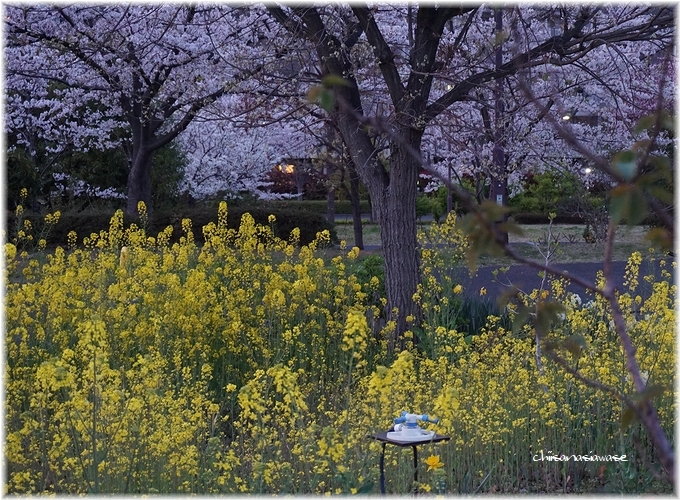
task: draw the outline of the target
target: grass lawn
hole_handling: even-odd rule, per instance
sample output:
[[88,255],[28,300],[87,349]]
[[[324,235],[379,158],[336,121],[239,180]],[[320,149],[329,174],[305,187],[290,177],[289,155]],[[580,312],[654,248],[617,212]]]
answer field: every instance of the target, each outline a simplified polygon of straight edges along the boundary
[[[585,242],[583,238],[584,225],[564,224],[553,224],[552,229],[552,241],[557,243],[557,250],[553,262],[567,263],[572,262],[589,262],[602,260],[604,253],[604,243],[593,244]],[[549,226],[545,224],[537,225],[522,225],[523,235],[510,235],[510,242],[517,245],[517,250],[522,256],[539,260],[544,260],[543,255],[547,248]],[[633,251],[639,251],[644,255],[648,254],[649,242],[644,239],[648,228],[640,226],[631,227],[623,226],[617,231],[614,247],[614,260],[627,260]],[[378,225],[364,221],[363,232],[364,246],[381,246],[380,231]],[[335,227],[339,239],[345,241],[350,249],[354,244],[353,228],[352,223],[336,223]],[[480,260],[480,265],[503,264],[512,264],[511,258],[484,256]]]

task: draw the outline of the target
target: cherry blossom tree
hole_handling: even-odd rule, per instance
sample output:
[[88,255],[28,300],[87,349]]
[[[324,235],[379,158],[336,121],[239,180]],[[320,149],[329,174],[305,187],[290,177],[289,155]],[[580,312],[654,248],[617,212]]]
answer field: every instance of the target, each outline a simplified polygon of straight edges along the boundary
[[[10,185],[16,190],[29,187],[30,199],[46,194],[56,181],[73,177],[63,170],[63,166],[74,152],[104,151],[118,146],[116,138],[120,124],[117,118],[108,115],[108,109],[99,103],[85,100],[71,103],[66,102],[64,89],[54,85],[48,87],[43,80],[21,81],[9,74],[6,81],[4,132]],[[8,199],[17,194],[7,192]]]
[[[660,96],[664,109],[673,109],[674,81],[665,77],[673,69],[668,67],[670,47],[650,41],[615,45],[606,45],[583,56],[577,62],[557,64],[548,62],[528,69],[504,80],[504,106],[506,110],[502,128],[505,159],[502,172],[496,173],[493,157],[494,138],[492,88],[482,89],[474,100],[457,107],[456,112],[442,113],[428,132],[423,150],[440,159],[440,172],[446,177],[448,168],[453,166],[454,176],[469,175],[489,179],[499,174],[507,176],[511,188],[520,189],[520,179],[525,173],[552,170],[570,171],[587,184],[605,179],[588,166],[582,155],[570,148],[551,126],[551,120],[563,121],[581,141],[600,155],[610,156],[641,137],[633,128],[638,119],[653,112]],[[532,99],[528,99],[520,88],[521,81],[532,89]],[[543,110],[537,109],[531,102],[537,98],[545,105]],[[659,90],[660,81],[666,82]]]
[[267,143],[266,134],[263,129],[248,130],[236,123],[233,118],[238,112],[238,97],[231,95],[225,95],[203,109],[177,138],[176,142],[184,153],[187,161],[182,187],[198,199],[222,194],[227,197],[236,196],[242,191],[257,191],[257,186],[264,175],[276,161]]
[[187,157],[187,164],[184,182],[192,196],[199,198],[215,195],[219,193],[228,196],[237,196],[244,191],[264,199],[275,197],[268,189],[267,175],[278,165],[283,163],[287,165],[295,159],[312,159],[316,153],[316,145],[312,136],[296,129],[293,123],[285,122],[277,122],[268,126],[242,127],[229,121],[213,119],[202,120],[200,116],[176,139]]
[[225,197],[235,196],[244,191],[258,193],[265,174],[270,170],[276,161],[267,143],[266,131],[258,128],[247,133],[231,124],[212,121],[205,122],[195,121],[179,136],[178,141],[187,158],[187,163],[183,185],[193,197],[201,199],[223,193]]
[[[262,9],[223,6],[171,5],[24,5],[5,6],[7,92],[22,101],[8,108],[13,120],[23,119],[21,110],[45,108],[49,110],[37,116],[41,130],[61,129],[50,134],[67,135],[76,143],[85,141],[98,127],[100,140],[113,141],[112,129],[121,126],[125,131],[122,143],[128,153],[127,213],[135,213],[138,201],[143,201],[151,208],[151,171],[154,152],[173,141],[191,122],[200,110],[226,93],[245,90],[249,78],[264,67],[263,53],[269,48],[258,37],[267,30],[260,26]],[[55,111],[68,115],[85,102],[96,102],[99,109],[106,109],[107,120],[99,120],[92,112],[88,117],[88,125],[53,120]]]
[[[458,107],[475,100],[486,85],[541,65],[558,65],[581,58],[599,47],[643,40],[672,40],[674,15],[671,9],[629,6],[619,7],[575,6],[556,9],[515,9],[524,33],[506,41],[515,49],[498,65],[492,56],[506,35],[495,31],[494,16],[485,17],[484,7],[376,6],[353,4],[349,6],[301,7],[269,6],[269,13],[297,40],[305,40],[315,48],[320,77],[339,76],[344,82],[326,78],[326,87],[332,87],[333,102],[323,100],[328,92],[316,92],[341,134],[374,205],[381,230],[386,267],[385,277],[389,316],[395,323],[393,344],[406,329],[406,317],[418,313],[412,302],[420,278],[416,234],[416,187],[425,132],[445,113],[457,117]],[[376,149],[375,132],[389,142],[389,166],[381,163]]]

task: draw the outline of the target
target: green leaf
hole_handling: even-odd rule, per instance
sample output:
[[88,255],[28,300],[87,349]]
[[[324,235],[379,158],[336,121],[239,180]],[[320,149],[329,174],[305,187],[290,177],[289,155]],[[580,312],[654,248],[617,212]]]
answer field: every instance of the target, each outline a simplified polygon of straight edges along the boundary
[[668,389],[664,386],[656,384],[652,384],[647,386],[644,391],[634,394],[632,397],[633,400],[641,403],[653,399],[662,395]]
[[639,119],[634,129],[635,133],[640,133],[653,127],[656,121],[656,117],[653,113],[652,115],[646,115]]
[[649,212],[649,204],[642,190],[638,186],[634,186],[630,193],[629,212],[626,219],[629,225],[633,226],[641,223]]
[[332,111],[335,101],[334,95],[330,90],[324,89],[320,96],[320,105],[325,111],[330,113]]
[[315,103],[319,104],[322,108],[328,112],[330,112],[334,106],[335,100],[334,96],[332,91],[322,86],[314,86],[308,91],[307,96],[307,103]]
[[557,315],[566,309],[563,305],[556,302],[549,301],[547,302],[542,302],[538,304],[536,314],[536,328],[539,335],[543,335],[548,332],[552,323],[558,319]]
[[[503,308],[510,304],[513,299],[517,299],[519,291],[516,287],[509,288],[499,295],[497,302],[499,307]],[[524,305],[519,301],[519,307],[524,307]]]
[[479,205],[480,210],[485,216],[489,221],[498,221],[502,219],[511,209],[507,206],[501,205],[489,200],[485,200]]
[[331,74],[323,77],[321,81],[323,86],[327,88],[331,88],[335,86],[350,86],[350,82],[347,80],[337,75]]
[[660,179],[663,179],[669,182],[669,183],[673,181],[673,167],[671,159],[665,156],[650,156],[647,160],[648,164],[653,167],[653,172],[658,175]]
[[612,220],[615,224],[619,224],[622,220],[626,221],[628,225],[635,225],[641,222],[647,214],[649,209],[647,201],[642,191],[637,186],[633,185],[624,184],[618,186],[611,191],[610,212]]
[[634,143],[631,149],[635,151],[639,151],[643,152],[647,150],[650,146],[651,144],[651,140],[649,139],[642,139],[644,140],[637,141]]
[[670,205],[674,204],[674,193],[665,187],[656,185],[648,188],[647,191],[651,196],[665,204]]
[[652,130],[658,121],[660,129],[667,130],[672,132],[675,128],[675,123],[673,117],[665,111],[662,111],[658,117],[654,114],[646,115],[639,119],[634,129],[635,133],[640,133],[646,130]]
[[632,422],[636,420],[637,416],[632,407],[627,407],[622,411],[620,419],[620,424],[623,431],[628,428]]
[[481,204],[479,208],[480,212],[472,212],[460,219],[459,226],[468,239],[469,244],[466,253],[467,261],[469,269],[473,272],[476,270],[479,256],[485,253],[498,256],[503,254],[503,250],[496,241],[493,231],[493,221],[498,220],[508,211],[508,207],[503,207],[491,202],[487,201]]
[[654,247],[659,248],[665,250],[669,250],[673,249],[673,239],[670,232],[666,229],[662,228],[653,228],[648,231],[645,236],[645,240],[650,241]]
[[466,252],[467,264],[472,274],[476,271],[478,259],[481,254],[489,249],[494,243],[493,235],[490,230],[487,224],[482,221],[482,216],[471,212],[465,216],[460,221],[460,228],[467,237],[469,244]]
[[523,236],[524,232],[522,228],[517,224],[512,222],[504,222],[498,224],[498,228],[502,231],[512,234],[515,234],[519,236]]
[[587,348],[587,344],[585,340],[582,336],[578,334],[574,334],[569,337],[563,342],[563,346],[571,353],[574,358],[580,358],[582,352]]
[[673,117],[668,113],[666,111],[662,111],[660,115],[660,128],[672,132],[675,130],[675,121]]
[[624,180],[629,181],[633,180],[637,174],[637,165],[636,156],[634,152],[630,150],[626,150],[618,153],[612,158],[612,166],[614,169]]
[[512,323],[512,330],[513,334],[517,334],[526,323],[529,317],[529,310],[524,306],[520,306],[517,311],[513,318]]
[[543,351],[546,352],[550,352],[554,351],[558,348],[558,344],[554,341],[544,341],[542,344]]
[[466,258],[467,266],[471,273],[476,272],[478,263],[479,253],[477,252],[470,246],[466,252]]
[[311,87],[307,94],[307,102],[310,103],[314,103],[318,101],[322,90],[323,90],[323,87],[319,86],[314,86],[312,87]]

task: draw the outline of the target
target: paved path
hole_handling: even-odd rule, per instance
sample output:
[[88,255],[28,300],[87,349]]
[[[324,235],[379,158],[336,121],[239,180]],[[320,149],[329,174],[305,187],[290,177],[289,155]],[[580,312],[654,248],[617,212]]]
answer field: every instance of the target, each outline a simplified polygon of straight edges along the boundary
[[[470,295],[479,294],[480,287],[485,287],[489,296],[497,297],[513,285],[523,291],[528,292],[540,287],[542,279],[539,275],[539,271],[529,266],[523,265],[513,265],[504,275],[500,270],[495,278],[492,271],[503,266],[490,266],[480,267],[476,275],[472,277],[465,271],[461,277],[461,284],[467,288],[466,292]],[[567,272],[571,275],[578,276],[595,284],[597,274],[603,267],[601,262],[580,262],[565,264],[554,264],[554,267]],[[639,284],[635,292],[644,298],[648,297],[652,290],[651,284],[642,279],[646,275],[655,274],[657,280],[663,279],[658,263],[643,261],[640,267],[638,278]],[[624,293],[623,284],[626,265],[626,261],[614,261],[612,265],[612,278],[616,286]],[[584,297],[585,289],[579,285],[571,283],[567,289]],[[673,281],[677,275],[670,265],[670,256],[665,267],[671,271]]]
[[[497,297],[509,289],[513,285],[523,291],[528,293],[534,289],[540,288],[542,280],[538,270],[526,265],[512,265],[506,273],[498,272],[497,276],[493,276],[493,271],[504,266],[490,266],[480,267],[476,275],[471,278],[468,272],[464,272],[460,279],[468,295],[474,295],[479,293],[480,288],[485,287],[489,296]],[[597,272],[602,270],[602,263],[572,263],[560,265],[555,263],[554,267],[567,272],[571,275],[575,275],[595,283]],[[617,287],[622,285],[626,262],[612,262],[612,274]],[[572,284],[568,286],[568,290],[583,295],[586,290],[578,285]]]
[[[535,289],[540,288],[542,279],[539,275],[539,271],[527,265],[512,265],[505,274],[499,271],[495,278],[492,271],[505,266],[495,265],[493,266],[485,266],[478,268],[476,275],[470,278],[468,269],[463,267],[456,274],[455,278],[463,286],[465,294],[469,296],[479,296],[479,291],[483,287],[487,290],[486,295],[491,298],[497,298],[512,285],[528,293]],[[552,264],[557,268],[595,283],[597,272],[602,270],[602,262],[578,262],[565,264]],[[644,261],[641,266],[639,276],[639,284],[637,293],[644,297],[648,297],[651,292],[651,285],[640,278],[653,272],[657,279],[662,279],[658,264],[654,264]],[[614,261],[612,265],[612,275],[617,287],[622,288],[626,265],[626,261]],[[585,289],[579,285],[571,283],[567,289],[584,297]],[[670,264],[672,257],[668,257],[666,267],[672,274],[672,279],[675,280],[676,274]],[[379,246],[366,246],[366,250],[379,250]]]

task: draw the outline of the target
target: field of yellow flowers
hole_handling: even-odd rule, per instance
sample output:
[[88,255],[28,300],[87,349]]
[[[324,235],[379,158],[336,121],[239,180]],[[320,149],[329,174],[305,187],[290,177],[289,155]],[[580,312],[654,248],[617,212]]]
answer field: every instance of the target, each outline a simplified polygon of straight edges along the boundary
[[[207,493],[302,494],[378,493],[380,444],[367,436],[388,429],[402,410],[440,417],[436,432],[451,436],[451,441],[420,448],[419,491],[437,493],[579,491],[593,490],[648,491],[658,488],[644,462],[654,455],[639,425],[620,426],[621,404],[608,395],[589,388],[543,358],[538,369],[534,332],[528,324],[513,334],[498,317],[488,316],[485,328],[473,335],[459,331],[456,320],[461,314],[460,287],[446,270],[460,259],[466,242],[451,217],[420,236],[435,245],[422,249],[423,284],[414,298],[422,306],[423,318],[413,319],[407,347],[388,356],[386,339],[394,325],[385,322],[379,275],[358,279],[356,270],[361,258],[356,247],[333,259],[324,254],[330,235],[321,232],[314,243],[301,247],[295,230],[287,241],[274,237],[271,226],[258,226],[246,213],[237,232],[226,228],[227,205],[222,203],[215,222],[201,228],[207,244],[197,247],[190,219],[183,222],[184,235],[171,245],[171,228],[153,237],[135,224],[125,229],[118,211],[106,231],[89,235],[70,234],[70,248],[27,253],[19,246],[31,229],[5,245],[5,493]],[[672,435],[674,417],[675,287],[666,280],[653,283],[653,295],[644,300],[636,293],[640,254],[631,257],[626,290],[620,298],[645,378],[668,389],[655,399],[664,428]],[[579,333],[585,340],[581,357],[571,359],[583,374],[625,392],[633,391],[606,304],[596,297],[580,297],[567,293],[563,282],[555,281],[548,292],[567,307],[550,334],[557,338]],[[386,488],[389,493],[408,493],[413,475],[411,450],[387,446],[385,460]],[[554,462],[539,458],[559,454],[627,455],[626,462]]]

